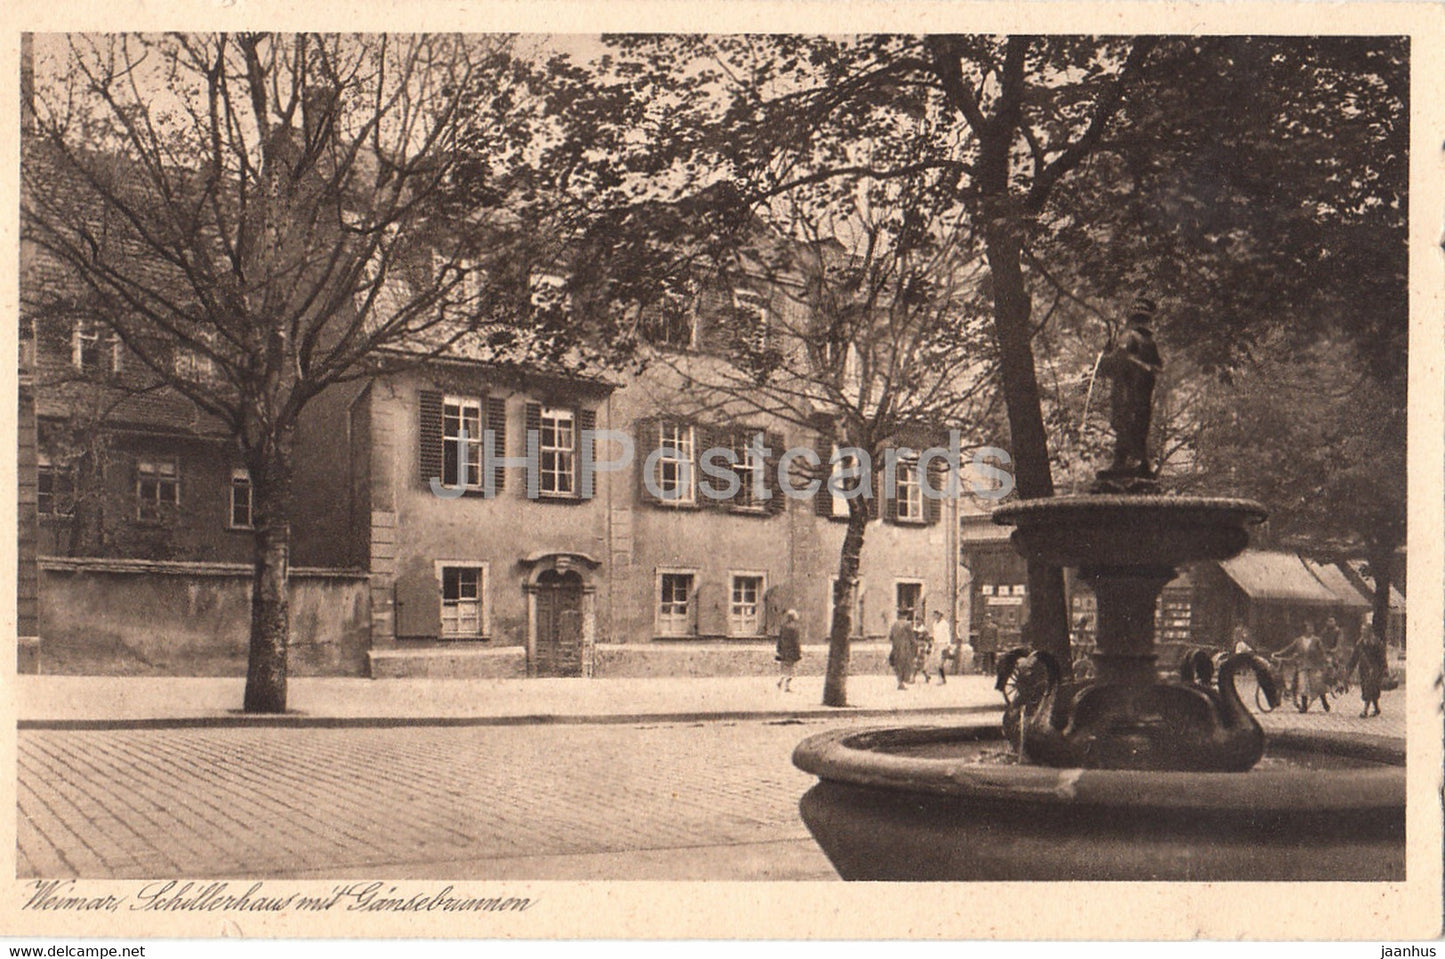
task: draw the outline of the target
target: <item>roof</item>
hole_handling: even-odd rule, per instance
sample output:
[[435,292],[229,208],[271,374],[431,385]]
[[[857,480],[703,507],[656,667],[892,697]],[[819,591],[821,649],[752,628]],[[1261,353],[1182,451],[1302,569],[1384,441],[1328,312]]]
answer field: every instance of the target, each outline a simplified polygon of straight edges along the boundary
[[1337,565],[1320,563],[1306,559],[1306,566],[1328,589],[1338,597],[1342,605],[1361,610],[1370,608],[1371,603],[1349,579]]
[[1247,551],[1233,559],[1221,561],[1219,568],[1253,600],[1260,601],[1327,606],[1339,606],[1342,601],[1312,573],[1297,554],[1261,551]]

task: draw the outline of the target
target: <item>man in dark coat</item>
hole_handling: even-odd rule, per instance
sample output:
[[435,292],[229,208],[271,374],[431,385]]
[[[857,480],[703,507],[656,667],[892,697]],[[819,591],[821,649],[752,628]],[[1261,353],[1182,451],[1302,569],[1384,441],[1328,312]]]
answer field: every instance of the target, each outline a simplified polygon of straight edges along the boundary
[[907,689],[907,682],[912,676],[914,670],[916,650],[914,623],[900,612],[889,630],[890,652],[889,661],[896,675],[899,689]]

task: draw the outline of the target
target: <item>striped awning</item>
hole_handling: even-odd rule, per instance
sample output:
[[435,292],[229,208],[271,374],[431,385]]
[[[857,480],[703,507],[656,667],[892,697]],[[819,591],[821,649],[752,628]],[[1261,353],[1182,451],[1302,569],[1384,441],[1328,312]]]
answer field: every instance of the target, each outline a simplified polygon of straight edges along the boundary
[[1221,570],[1253,600],[1260,601],[1327,606],[1341,605],[1341,599],[1314,575],[1297,554],[1261,551],[1247,551],[1239,556],[1220,563]]

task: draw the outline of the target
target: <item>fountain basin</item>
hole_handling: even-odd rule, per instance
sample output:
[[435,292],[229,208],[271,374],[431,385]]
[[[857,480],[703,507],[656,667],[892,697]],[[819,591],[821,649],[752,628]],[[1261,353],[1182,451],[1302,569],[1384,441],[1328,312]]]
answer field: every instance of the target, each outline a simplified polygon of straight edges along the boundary
[[1194,561],[1231,558],[1248,546],[1248,528],[1266,519],[1267,512],[1261,504],[1250,500],[1218,497],[1098,494],[1052,497],[1021,501],[995,510],[992,519],[999,524],[1017,527],[1011,538],[1025,557],[1064,567],[1111,567],[1173,566]]
[[1404,878],[1405,771],[1403,742],[1387,737],[1275,731],[1260,767],[1245,773],[1085,770],[1002,764],[996,758],[1008,748],[997,725],[833,731],[808,738],[795,749],[793,763],[820,779],[799,804],[806,825],[843,879],[898,881],[1025,881],[1096,880],[1163,881],[1398,881]]

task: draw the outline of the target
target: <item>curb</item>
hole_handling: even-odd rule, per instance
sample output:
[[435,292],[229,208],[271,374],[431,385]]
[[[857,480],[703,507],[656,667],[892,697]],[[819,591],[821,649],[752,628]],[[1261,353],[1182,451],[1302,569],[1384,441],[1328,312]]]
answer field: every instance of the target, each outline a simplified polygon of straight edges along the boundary
[[166,718],[68,719],[19,719],[18,730],[66,730],[77,731],[260,728],[307,728],[330,729],[344,728],[469,727],[541,725],[609,725],[689,722],[814,720],[824,718],[897,718],[910,716],[988,714],[1001,713],[1001,708],[991,704],[921,709],[872,709],[819,707],[802,710],[690,712],[619,714],[528,714],[460,717],[454,716],[331,716],[297,713],[248,715],[239,711],[223,715]]

